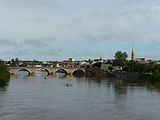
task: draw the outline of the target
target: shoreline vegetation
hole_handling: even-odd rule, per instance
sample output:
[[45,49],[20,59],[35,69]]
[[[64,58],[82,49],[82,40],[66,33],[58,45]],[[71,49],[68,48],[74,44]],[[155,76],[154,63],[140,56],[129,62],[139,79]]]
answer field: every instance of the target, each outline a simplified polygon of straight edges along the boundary
[[115,54],[115,60],[113,62],[113,66],[116,66],[122,68],[121,71],[124,72],[133,73],[133,74],[135,73],[140,74],[139,77],[141,79],[156,81],[160,81],[160,64],[157,64],[153,62],[154,63],[150,62],[152,63],[141,63],[134,60],[134,55],[132,52],[132,60],[127,61],[129,60],[127,60],[128,54],[127,56],[126,52],[117,51]]
[[151,80],[155,80],[160,81],[160,64],[147,64],[137,63],[134,61],[130,61],[129,65],[128,63],[127,66],[128,68],[129,66],[132,67],[131,73],[132,71],[135,72],[141,73],[140,78],[142,79]]
[[9,73],[7,68],[4,64],[0,64],[0,87],[3,87],[7,85],[10,79],[10,73]]

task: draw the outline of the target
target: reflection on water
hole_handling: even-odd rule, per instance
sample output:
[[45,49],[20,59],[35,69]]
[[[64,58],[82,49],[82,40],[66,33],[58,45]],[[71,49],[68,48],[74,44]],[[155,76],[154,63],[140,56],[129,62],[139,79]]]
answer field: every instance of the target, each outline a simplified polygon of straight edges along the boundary
[[22,77],[29,76],[29,72],[27,71],[18,71],[16,74],[17,76]]
[[55,76],[59,78],[60,77],[66,77],[66,73],[55,73]]
[[[117,78],[86,78],[84,77],[78,78],[71,76],[64,76],[64,74],[59,74],[48,76],[44,71],[40,71],[34,76],[29,76],[24,72],[17,73],[17,76],[12,76],[9,84],[6,88],[0,89],[0,120],[107,120],[159,120],[160,116],[160,89],[159,87],[160,83],[156,82],[143,81],[133,80],[124,80]],[[73,87],[66,87],[65,84],[67,83],[71,83]]]
[[34,74],[36,74],[36,76],[47,76],[48,74],[48,72],[46,71],[38,71]]

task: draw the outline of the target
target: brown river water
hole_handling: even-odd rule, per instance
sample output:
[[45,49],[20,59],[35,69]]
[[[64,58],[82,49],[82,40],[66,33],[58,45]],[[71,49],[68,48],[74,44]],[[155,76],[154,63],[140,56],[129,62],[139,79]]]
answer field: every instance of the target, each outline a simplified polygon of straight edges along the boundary
[[[35,76],[27,76],[27,74],[23,72],[20,72],[16,75],[11,77],[9,84],[6,88],[0,88],[0,120],[160,120],[160,83],[158,82],[135,81],[129,79],[127,80],[123,80],[119,78],[88,78],[84,77],[78,78],[71,76],[63,76],[62,74],[58,74],[55,76],[46,76],[46,73],[40,72]],[[66,87],[66,84],[69,84],[73,86]]]

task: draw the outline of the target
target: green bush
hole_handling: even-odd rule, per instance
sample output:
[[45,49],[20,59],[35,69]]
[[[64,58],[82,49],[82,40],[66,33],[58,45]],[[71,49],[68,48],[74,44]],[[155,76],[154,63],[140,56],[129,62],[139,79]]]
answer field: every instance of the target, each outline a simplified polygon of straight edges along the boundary
[[10,78],[10,75],[7,69],[4,65],[0,65],[0,85],[1,87],[7,85],[8,82]]
[[160,82],[160,70],[157,69],[153,72],[153,76],[155,80],[159,80]]

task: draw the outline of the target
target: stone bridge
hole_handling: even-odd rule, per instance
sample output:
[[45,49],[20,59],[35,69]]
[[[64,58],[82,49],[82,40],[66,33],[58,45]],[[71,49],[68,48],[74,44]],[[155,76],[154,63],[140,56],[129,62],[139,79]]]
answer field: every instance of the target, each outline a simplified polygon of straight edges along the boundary
[[18,71],[22,71],[22,70],[26,71],[31,75],[35,75],[36,72],[41,71],[45,71],[49,74],[47,75],[54,74],[58,71],[61,70],[62,70],[66,72],[66,74],[72,74],[76,71],[80,71],[84,73],[85,74],[86,73],[86,69],[84,68],[63,68],[49,67],[9,67],[8,69],[11,75],[12,73],[13,75],[17,73]]

